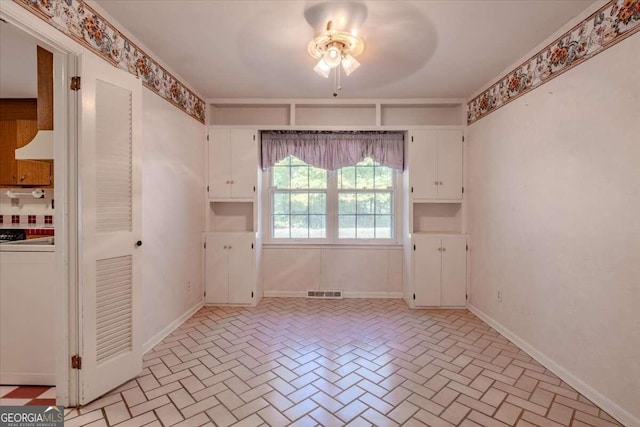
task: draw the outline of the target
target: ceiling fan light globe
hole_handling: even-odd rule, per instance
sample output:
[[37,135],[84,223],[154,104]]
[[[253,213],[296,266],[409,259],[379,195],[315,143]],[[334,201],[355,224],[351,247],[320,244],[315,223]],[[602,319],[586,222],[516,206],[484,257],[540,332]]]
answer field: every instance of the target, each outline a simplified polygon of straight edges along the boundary
[[342,58],[342,53],[338,46],[330,46],[324,56],[324,60],[329,67],[334,68],[340,65]]
[[360,66],[360,63],[354,58],[352,56],[347,54],[342,60],[342,66],[345,72],[346,76],[348,76]]
[[323,58],[318,61],[318,62],[314,68],[314,71],[321,76],[325,78],[328,78],[331,70],[331,68],[326,62]]

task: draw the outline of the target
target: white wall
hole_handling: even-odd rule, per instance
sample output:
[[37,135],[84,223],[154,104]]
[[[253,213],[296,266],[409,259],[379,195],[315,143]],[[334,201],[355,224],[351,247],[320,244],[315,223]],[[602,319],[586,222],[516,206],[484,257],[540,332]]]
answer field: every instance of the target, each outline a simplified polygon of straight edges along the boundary
[[[468,127],[468,223],[471,235],[471,304],[502,327],[527,344],[590,398],[615,414],[627,425],[640,425],[640,84],[640,35],[636,34]],[[502,303],[496,301],[499,289],[502,293]]]
[[185,315],[202,302],[203,291],[201,235],[204,229],[205,126],[147,89],[143,89],[143,149],[142,153],[143,263],[143,286],[144,342],[149,344],[165,335]]
[[402,249],[374,248],[280,248],[268,247],[263,250],[262,274],[265,296],[305,296],[306,290],[329,289],[342,289],[345,297],[385,297],[400,298],[402,294]]

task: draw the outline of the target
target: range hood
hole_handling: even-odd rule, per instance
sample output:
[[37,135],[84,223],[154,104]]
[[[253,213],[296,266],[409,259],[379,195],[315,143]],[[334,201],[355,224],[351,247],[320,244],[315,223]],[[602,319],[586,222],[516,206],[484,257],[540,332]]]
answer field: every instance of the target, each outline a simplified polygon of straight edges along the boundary
[[53,54],[39,46],[37,48],[37,89],[38,93],[37,104],[37,113],[38,131],[35,137],[26,145],[15,150],[15,158],[18,160],[53,160],[54,156],[53,110]]

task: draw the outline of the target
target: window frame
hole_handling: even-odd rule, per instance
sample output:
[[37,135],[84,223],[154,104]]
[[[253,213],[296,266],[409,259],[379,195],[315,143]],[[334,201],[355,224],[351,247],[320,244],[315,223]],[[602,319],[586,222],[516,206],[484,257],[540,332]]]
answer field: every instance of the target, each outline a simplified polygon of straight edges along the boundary
[[[273,193],[283,190],[272,187],[273,168],[268,168],[263,174],[262,200],[263,243],[269,245],[300,245],[363,246],[393,246],[400,245],[402,241],[402,198],[402,172],[392,168],[392,187],[388,189],[338,189],[339,170],[327,171],[326,205],[327,209],[326,220],[326,238],[274,238],[272,225],[273,205]],[[350,238],[339,238],[338,219],[338,198],[340,192],[359,192],[383,192],[390,191],[392,195],[392,238],[370,238],[366,239]],[[301,191],[316,191],[316,189],[311,190],[301,189]],[[297,191],[293,188],[292,192]]]

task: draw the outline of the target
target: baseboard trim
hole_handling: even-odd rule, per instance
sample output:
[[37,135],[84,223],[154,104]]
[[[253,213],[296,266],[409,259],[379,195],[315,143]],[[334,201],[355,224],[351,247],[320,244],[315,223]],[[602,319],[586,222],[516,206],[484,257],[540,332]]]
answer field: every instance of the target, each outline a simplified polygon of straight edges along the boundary
[[29,386],[56,386],[56,374],[30,373],[26,373],[0,373],[0,384],[22,385]]
[[172,322],[148,340],[143,344],[143,354],[145,354],[152,349],[168,336],[183,323],[197,312],[201,308],[205,305],[202,300],[189,309],[178,318]]
[[[344,298],[354,299],[361,298],[361,299],[366,298],[396,299],[400,299],[404,296],[402,292],[370,292],[350,291],[346,291],[342,293]],[[264,298],[305,298],[307,293],[306,291],[264,291]]]
[[548,369],[565,382],[627,427],[640,427],[640,420],[625,410],[581,380],[543,353],[536,349],[526,341],[500,323],[470,303],[467,308],[474,314],[498,332],[507,338]]

